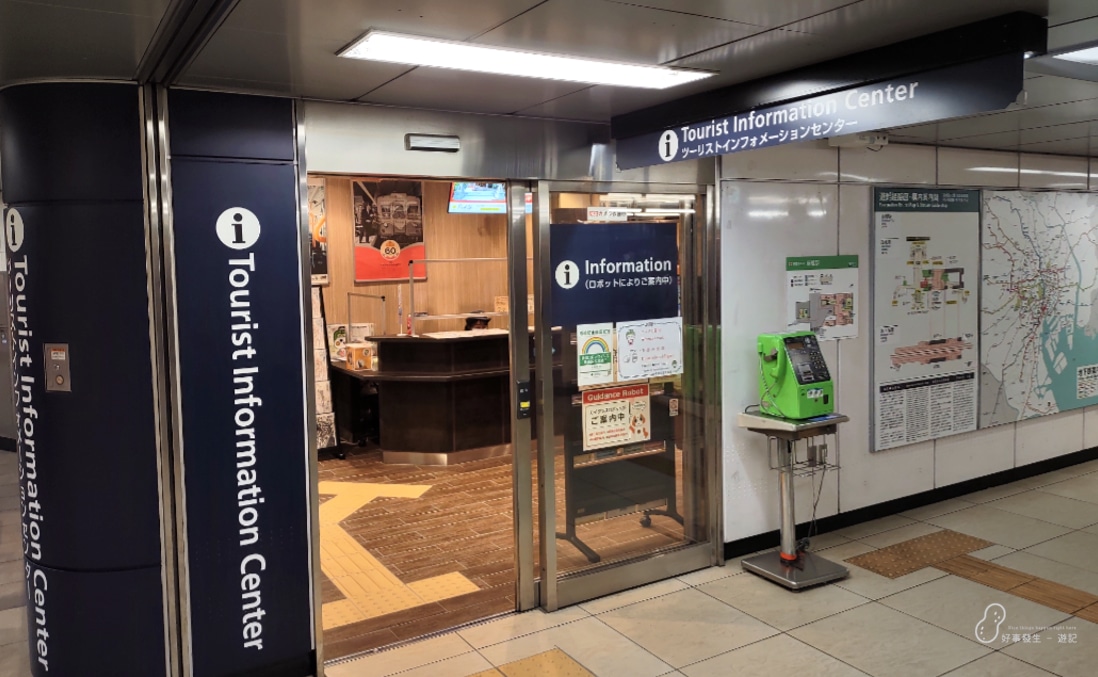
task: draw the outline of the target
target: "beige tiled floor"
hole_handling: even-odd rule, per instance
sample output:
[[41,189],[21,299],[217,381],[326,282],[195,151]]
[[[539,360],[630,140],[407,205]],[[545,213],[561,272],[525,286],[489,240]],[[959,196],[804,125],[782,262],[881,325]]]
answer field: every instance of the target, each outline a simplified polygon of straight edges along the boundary
[[[479,665],[481,658],[496,667],[557,647],[599,677],[711,677],[796,674],[826,677],[936,677],[1021,677],[1094,675],[1098,659],[1098,625],[928,567],[893,581],[849,564],[851,576],[830,586],[794,593],[742,571],[738,559],[727,566],[700,571],[549,614],[538,611],[506,617],[455,632],[444,646],[440,637],[328,668],[329,677],[416,676],[465,677],[458,665]],[[1098,463],[1090,463],[862,524],[814,539],[813,549],[835,562],[947,527],[997,544],[972,555],[1079,589],[1098,592]],[[1003,604],[1007,615],[1001,629],[1008,636],[985,646],[975,638],[975,627],[991,603]]]
[[[327,668],[327,677],[467,677],[558,649],[599,677],[718,677],[792,673],[825,677],[917,677],[945,675],[952,677],[1090,677],[1098,664],[1098,625],[939,571],[926,569],[892,580],[850,565],[851,577],[826,587],[793,593],[742,571],[737,560],[722,568],[707,569],[549,614],[538,611],[506,617]],[[972,555],[1098,595],[1098,463],[1091,463],[895,515],[816,538],[814,547],[824,558],[839,561],[943,528],[953,529],[997,543]],[[18,549],[10,545],[19,536],[10,511],[0,510],[0,676],[23,677],[28,674],[22,589],[19,583]],[[1008,637],[984,646],[973,632],[991,603],[1002,604],[1007,611],[1002,630]],[[0,453],[0,486],[10,491],[14,481],[14,455]]]

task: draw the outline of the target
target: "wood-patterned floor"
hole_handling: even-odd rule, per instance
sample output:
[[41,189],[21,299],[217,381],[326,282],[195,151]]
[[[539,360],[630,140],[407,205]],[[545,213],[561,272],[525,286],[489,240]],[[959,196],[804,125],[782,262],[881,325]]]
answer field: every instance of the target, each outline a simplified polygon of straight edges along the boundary
[[[510,456],[440,467],[383,464],[380,451],[348,447],[346,459],[322,458],[319,473],[320,482],[351,482],[432,486],[419,498],[376,498],[339,523],[342,528],[404,584],[459,571],[481,590],[403,610],[398,612],[329,629],[324,632],[325,659],[333,659],[430,634],[515,609],[516,568],[514,550],[512,469]],[[637,514],[580,525],[576,532],[607,561],[626,558],[679,544],[683,538],[683,527],[669,518],[655,517],[650,528],[640,526]],[[557,541],[558,569],[563,572],[590,566],[585,557],[568,542]],[[344,598],[339,589],[325,577],[322,582],[322,601],[327,604]],[[558,461],[557,512],[561,517],[564,503],[562,463]]]

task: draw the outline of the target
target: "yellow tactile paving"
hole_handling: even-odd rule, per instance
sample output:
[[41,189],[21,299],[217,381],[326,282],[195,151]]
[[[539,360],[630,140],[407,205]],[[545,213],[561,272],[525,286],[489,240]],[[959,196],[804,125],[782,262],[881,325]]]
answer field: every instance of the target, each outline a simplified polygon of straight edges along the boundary
[[346,598],[323,606],[323,628],[329,629],[476,591],[478,587],[462,574],[456,572],[418,581],[407,585],[385,567],[340,526],[340,522],[349,517],[367,503],[379,497],[418,498],[432,487],[428,485],[409,485],[333,482],[320,482],[319,493],[332,496],[320,505],[320,541],[321,567],[324,573]]
[[586,669],[560,649],[554,649],[503,665],[496,669],[477,673],[468,677],[595,677],[595,675]]
[[406,585],[426,602],[433,602],[454,597],[480,589],[461,573],[455,572],[410,583]]

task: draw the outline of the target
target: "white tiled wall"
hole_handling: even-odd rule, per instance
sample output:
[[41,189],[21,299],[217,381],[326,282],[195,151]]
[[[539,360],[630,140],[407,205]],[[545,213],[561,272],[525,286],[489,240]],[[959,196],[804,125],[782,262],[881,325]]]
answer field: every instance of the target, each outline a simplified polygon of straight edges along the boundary
[[1092,406],[1084,409],[1084,448],[1090,448],[1098,446],[1098,406]]
[[847,148],[842,148],[838,154],[839,160],[840,180],[846,182],[872,183],[921,184],[934,184],[937,173],[937,148],[930,146],[886,146],[878,150]]
[[1007,424],[963,434],[942,438],[935,441],[935,487],[944,486],[961,482],[1003,471],[1015,467],[1015,449],[1016,439],[1015,426]]
[[1016,423],[1016,440],[1015,444],[1016,464],[1020,466],[1029,464],[1070,453],[1083,449],[1085,412],[1080,409],[1051,416],[1031,419]]
[[[785,288],[785,256],[835,254],[838,240],[838,187],[832,183],[735,182],[722,187],[723,269],[737,271],[730,278],[726,271],[722,301],[723,430],[726,452],[724,462],[724,490],[726,497],[726,536],[731,540],[778,528],[776,475],[770,471],[765,438],[735,427],[736,415],[749,405],[758,403],[756,340],[758,333],[782,330],[785,324],[784,296],[779,302],[761,290]],[[826,477],[817,516],[833,515],[838,508],[836,475]],[[807,519],[810,515],[813,489],[807,478],[795,484],[796,511]],[[825,345],[825,358],[833,364],[837,357],[834,344]]]
[[1089,158],[1066,157],[1030,154],[1020,154],[1020,188],[1029,188],[1064,190],[1086,190],[1088,186]]
[[832,182],[837,180],[839,171],[838,156],[834,148],[829,147],[826,141],[817,141],[778,146],[762,151],[739,153],[722,157],[725,175],[748,179],[771,179],[793,181],[809,181]]
[[1015,188],[1019,187],[1019,154],[989,151],[948,148],[938,148],[938,183],[942,185],[975,186]]
[[[763,437],[736,428],[736,414],[757,401],[757,360],[754,343],[757,334],[782,328],[785,299],[768,291],[785,288],[785,256],[859,254],[859,338],[824,343],[825,356],[837,376],[837,408],[852,419],[841,427],[837,447],[841,470],[826,477],[818,517],[823,517],[942,487],[1098,445],[1098,406],[871,454],[869,430],[871,407],[869,320],[871,183],[1075,189],[1098,188],[1098,160],[894,144],[876,152],[858,149],[837,149],[813,142],[722,157],[722,277],[725,541],[734,541],[778,528],[777,477],[768,465]],[[803,522],[810,517],[812,489],[806,480],[797,485],[797,519]]]

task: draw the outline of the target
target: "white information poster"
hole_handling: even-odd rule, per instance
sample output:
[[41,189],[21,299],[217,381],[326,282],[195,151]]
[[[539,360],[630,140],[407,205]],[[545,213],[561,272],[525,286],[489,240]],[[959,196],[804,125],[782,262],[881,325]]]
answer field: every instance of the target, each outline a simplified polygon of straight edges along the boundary
[[643,321],[618,323],[616,328],[617,346],[617,369],[619,382],[679,375],[683,370],[683,354],[682,321],[681,317],[668,318]]
[[648,384],[585,391],[582,395],[582,410],[584,434],[583,449],[587,451],[651,440],[650,405],[650,393]]
[[614,331],[613,323],[577,325],[577,370],[578,386],[581,388],[614,383],[613,349]]
[[976,190],[918,188],[876,188],[874,194],[874,335],[873,339],[875,451],[880,451],[977,429],[977,391],[979,307],[977,300],[980,254],[980,192]]
[[857,324],[856,320],[858,277],[858,255],[841,255],[839,256],[792,257],[786,258],[787,272],[787,326],[790,331],[813,331],[821,341],[857,337]]

